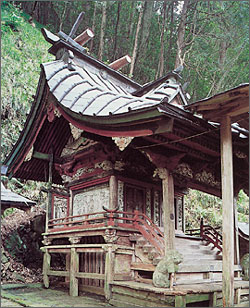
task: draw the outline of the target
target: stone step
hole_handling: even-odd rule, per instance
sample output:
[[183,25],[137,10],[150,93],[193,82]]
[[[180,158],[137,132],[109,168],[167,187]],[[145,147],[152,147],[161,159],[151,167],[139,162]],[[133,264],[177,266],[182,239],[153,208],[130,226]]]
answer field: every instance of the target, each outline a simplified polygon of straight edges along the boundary
[[184,260],[195,259],[206,259],[217,260],[221,260],[222,258],[222,256],[208,252],[206,253],[188,253],[182,254],[184,259]]

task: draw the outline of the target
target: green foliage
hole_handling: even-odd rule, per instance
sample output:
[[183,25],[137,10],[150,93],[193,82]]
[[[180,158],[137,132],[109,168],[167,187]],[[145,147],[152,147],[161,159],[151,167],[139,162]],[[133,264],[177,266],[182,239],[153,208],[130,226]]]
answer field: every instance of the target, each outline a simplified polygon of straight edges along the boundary
[[3,213],[1,216],[1,219],[3,219],[8,216],[14,213],[16,209],[14,208],[7,208]]
[[2,44],[1,53],[1,62],[2,73],[1,77],[2,105],[1,121],[2,135],[2,148],[1,159],[3,160],[9,152],[19,136],[25,122],[28,113],[32,104],[32,97],[35,93],[40,73],[40,63],[47,62],[53,58],[46,52],[50,46],[44,39],[40,31],[36,26],[34,27],[25,21],[19,10],[8,3],[1,6],[2,20],[2,35],[1,40]]
[[238,221],[242,222],[246,222],[249,223],[249,197],[245,194],[243,190],[241,190],[238,195],[237,202],[238,220]]
[[[200,191],[190,189],[188,193],[184,198],[185,210],[185,218],[186,230],[190,229],[199,228],[200,224],[201,218],[203,218],[204,224],[208,224],[214,227],[221,227],[222,223],[222,201],[220,198],[204,193]],[[245,222],[249,222],[249,197],[241,190],[238,195],[237,201],[238,221]]]
[[185,211],[185,217],[186,229],[200,228],[200,223],[202,217],[205,224],[209,224],[215,227],[220,227],[222,222],[222,202],[220,198],[195,190],[190,189],[188,194],[184,197]]

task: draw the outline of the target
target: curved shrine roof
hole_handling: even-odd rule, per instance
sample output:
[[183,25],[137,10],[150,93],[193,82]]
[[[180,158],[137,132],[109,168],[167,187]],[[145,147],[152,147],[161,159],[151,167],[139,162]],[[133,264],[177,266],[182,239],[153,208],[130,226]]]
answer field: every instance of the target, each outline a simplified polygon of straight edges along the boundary
[[58,60],[48,63],[42,64],[50,91],[62,106],[76,113],[89,116],[108,116],[121,114],[140,109],[154,107],[160,104],[165,98],[169,104],[180,92],[184,104],[187,103],[179,85],[168,80],[159,86],[140,97],[132,95],[125,87],[107,77],[107,72],[103,70],[93,70],[84,68],[72,63],[69,70],[68,64],[62,60]]

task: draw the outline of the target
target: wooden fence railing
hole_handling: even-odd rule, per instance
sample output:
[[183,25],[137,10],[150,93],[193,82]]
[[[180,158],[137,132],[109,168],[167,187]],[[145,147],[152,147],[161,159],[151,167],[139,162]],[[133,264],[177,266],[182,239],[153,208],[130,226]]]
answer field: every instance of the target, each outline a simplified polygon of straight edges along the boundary
[[105,211],[101,212],[90,213],[81,215],[70,216],[49,220],[48,227],[48,232],[51,233],[61,231],[79,229],[89,229],[99,227],[106,227],[111,226],[122,227],[126,228],[133,229],[140,232],[162,255],[164,252],[164,236],[160,229],[153,223],[151,219],[144,214],[138,211],[130,212],[121,211],[115,210],[110,210],[105,208]]
[[217,230],[221,228],[215,228],[209,225],[204,225],[203,220],[204,219],[201,219],[200,228],[194,229],[186,230],[186,234],[194,236],[199,236],[206,241],[207,241],[208,244],[211,243],[215,249],[215,247],[220,251],[222,251],[222,236]]

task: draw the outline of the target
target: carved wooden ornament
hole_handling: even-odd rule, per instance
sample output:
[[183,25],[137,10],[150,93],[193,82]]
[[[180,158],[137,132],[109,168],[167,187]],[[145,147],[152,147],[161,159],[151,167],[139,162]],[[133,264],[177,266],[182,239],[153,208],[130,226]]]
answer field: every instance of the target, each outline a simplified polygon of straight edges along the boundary
[[168,172],[166,168],[156,168],[154,172],[153,177],[156,177],[158,175],[160,179],[166,179],[168,176]]
[[34,149],[33,145],[27,154],[24,160],[26,162],[31,160],[33,153]]
[[116,230],[114,229],[106,229],[105,232],[104,239],[106,243],[112,244],[116,243],[117,239],[118,241],[118,236],[116,234]]
[[112,137],[112,139],[118,147],[120,151],[123,151],[131,142],[134,138],[135,137]]
[[71,123],[69,123],[71,131],[71,133],[74,139],[76,140],[80,137],[82,132],[84,131],[76,127]]

